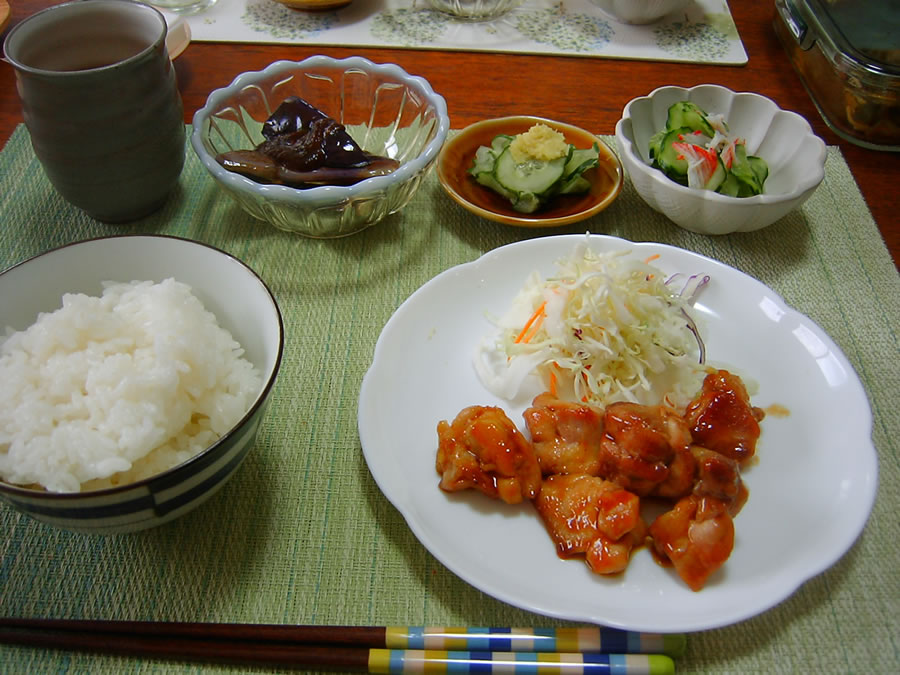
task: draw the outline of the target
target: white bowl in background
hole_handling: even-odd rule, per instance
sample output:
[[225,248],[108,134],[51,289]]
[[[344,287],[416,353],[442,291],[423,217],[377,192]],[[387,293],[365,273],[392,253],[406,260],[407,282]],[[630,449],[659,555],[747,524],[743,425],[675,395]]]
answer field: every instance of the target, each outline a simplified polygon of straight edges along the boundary
[[667,15],[687,5],[691,0],[591,0],[594,4],[619,21],[630,24],[645,24],[654,22]]

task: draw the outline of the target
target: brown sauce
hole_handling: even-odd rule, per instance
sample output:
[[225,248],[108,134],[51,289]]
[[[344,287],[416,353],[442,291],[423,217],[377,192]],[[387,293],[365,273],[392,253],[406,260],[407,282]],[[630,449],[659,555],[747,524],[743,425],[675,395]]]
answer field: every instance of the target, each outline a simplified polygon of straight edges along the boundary
[[786,407],[780,404],[773,404],[763,409],[766,416],[771,415],[772,417],[785,418],[790,416],[790,410]]

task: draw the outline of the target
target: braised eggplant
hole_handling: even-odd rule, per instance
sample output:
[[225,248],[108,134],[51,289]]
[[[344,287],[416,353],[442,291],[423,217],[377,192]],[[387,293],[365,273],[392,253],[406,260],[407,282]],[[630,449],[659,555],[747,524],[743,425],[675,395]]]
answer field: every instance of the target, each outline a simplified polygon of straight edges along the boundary
[[236,150],[217,155],[216,160],[225,168],[261,183],[286,185],[299,188],[307,188],[325,185],[351,185],[371,177],[389,174],[399,167],[399,162],[395,159],[373,155],[362,150],[342,125],[299,97],[290,97],[284,101],[263,124],[262,133],[264,140],[254,150]]

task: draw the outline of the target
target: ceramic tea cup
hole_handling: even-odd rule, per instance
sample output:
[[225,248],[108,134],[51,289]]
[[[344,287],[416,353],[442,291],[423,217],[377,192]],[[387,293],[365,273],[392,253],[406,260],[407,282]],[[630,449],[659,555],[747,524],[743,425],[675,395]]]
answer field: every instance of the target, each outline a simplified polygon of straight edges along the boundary
[[129,0],[87,0],[54,6],[34,14],[11,29],[4,42],[4,57],[15,67],[18,91],[32,146],[52,185],[65,199],[99,221],[118,223],[138,219],[160,208],[178,180],[185,159],[185,134],[182,104],[173,67],[166,48],[167,24],[162,14],[150,6]]

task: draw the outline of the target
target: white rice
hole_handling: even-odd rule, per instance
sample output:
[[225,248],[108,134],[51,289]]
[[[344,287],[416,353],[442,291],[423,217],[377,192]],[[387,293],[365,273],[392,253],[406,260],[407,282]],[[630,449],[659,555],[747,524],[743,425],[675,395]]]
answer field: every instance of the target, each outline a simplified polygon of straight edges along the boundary
[[9,483],[42,488],[55,492],[77,492],[131,483],[179,464],[202,451],[229,430],[245,414],[261,389],[261,375],[243,355],[243,349],[203,306],[188,285],[169,279],[162,282],[105,283],[101,298],[72,293],[63,296],[61,309],[42,315],[29,329],[0,336],[0,478]]

